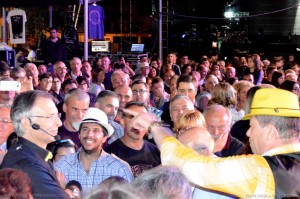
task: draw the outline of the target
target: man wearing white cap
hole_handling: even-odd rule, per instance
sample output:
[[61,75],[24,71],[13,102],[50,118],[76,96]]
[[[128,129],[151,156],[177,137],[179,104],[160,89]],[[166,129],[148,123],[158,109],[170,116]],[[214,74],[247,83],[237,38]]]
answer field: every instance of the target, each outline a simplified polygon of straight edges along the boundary
[[155,117],[151,115],[124,110],[126,114],[135,114],[136,116],[132,120],[132,126],[139,128],[147,128],[153,135],[154,139],[161,151],[162,164],[177,166],[192,183],[202,187],[235,195],[241,198],[300,198],[300,146],[299,142],[300,126],[300,115],[298,97],[291,92],[280,89],[266,88],[258,90],[254,95],[249,114],[245,115],[244,119],[250,119],[250,127],[247,133],[252,151],[255,155],[248,155],[234,156],[226,158],[213,158],[199,155],[194,151],[182,145],[174,138],[169,135],[170,130],[162,127]]
[[84,116],[82,121],[73,124],[79,133],[79,137],[82,147],[75,153],[64,157],[54,164],[55,170],[61,173],[66,177],[67,181],[75,180],[81,183],[83,191],[87,191],[91,188],[97,185],[104,180],[112,176],[119,176],[124,178],[130,182],[133,178],[130,168],[119,160],[105,152],[102,148],[103,143],[113,134],[113,128],[108,123],[107,115],[102,111],[96,108],[89,108]]

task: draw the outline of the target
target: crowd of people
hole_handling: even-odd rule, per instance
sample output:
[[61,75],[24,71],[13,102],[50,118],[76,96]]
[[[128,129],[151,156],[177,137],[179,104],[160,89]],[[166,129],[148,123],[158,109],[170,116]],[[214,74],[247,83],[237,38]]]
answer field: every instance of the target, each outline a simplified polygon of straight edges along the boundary
[[[299,197],[300,190],[299,181],[300,147],[298,139],[300,130],[299,91],[299,65],[291,54],[285,62],[282,56],[262,60],[258,53],[233,57],[230,62],[219,59],[217,52],[201,56],[198,60],[189,60],[188,55],[181,55],[178,61],[176,53],[170,52],[163,61],[157,58],[141,57],[137,65],[130,65],[123,56],[115,61],[104,55],[92,63],[74,56],[70,61],[70,68],[66,68],[66,62],[59,57],[53,57],[43,65],[36,66],[32,61],[21,67],[10,68],[4,61],[0,62],[0,81],[12,82],[17,81],[22,85],[19,91],[8,88],[0,90],[0,197],[13,195],[17,198],[184,198],[260,198],[264,195],[271,198],[284,197]],[[57,30],[51,29],[53,35]]]

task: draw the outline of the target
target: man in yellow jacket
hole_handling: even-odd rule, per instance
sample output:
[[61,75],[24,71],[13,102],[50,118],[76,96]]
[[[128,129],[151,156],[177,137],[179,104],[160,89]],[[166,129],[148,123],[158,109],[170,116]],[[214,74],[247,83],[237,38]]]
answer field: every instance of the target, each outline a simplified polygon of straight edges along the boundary
[[254,95],[249,114],[245,115],[244,119],[250,119],[250,127],[247,133],[252,151],[255,155],[248,155],[234,156],[226,158],[215,158],[199,155],[194,151],[184,146],[172,136],[171,130],[162,126],[154,116],[149,114],[133,113],[135,116],[132,121],[132,125],[137,128],[147,128],[153,135],[155,140],[161,151],[162,165],[173,165],[179,168],[190,181],[195,184],[202,187],[235,195],[244,198],[269,198],[300,197],[300,145],[298,140],[300,131],[300,117],[299,104],[297,96],[291,92],[279,89],[262,88],[258,90]]

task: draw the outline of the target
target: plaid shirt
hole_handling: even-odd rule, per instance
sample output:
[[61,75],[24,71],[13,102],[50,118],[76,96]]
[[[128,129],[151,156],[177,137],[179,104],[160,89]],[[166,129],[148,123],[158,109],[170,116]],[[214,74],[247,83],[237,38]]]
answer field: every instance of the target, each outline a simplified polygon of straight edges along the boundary
[[109,154],[102,150],[100,157],[92,163],[89,173],[86,172],[82,164],[79,160],[79,155],[81,148],[75,153],[62,158],[54,164],[54,169],[64,174],[68,181],[75,180],[79,182],[82,186],[83,191],[85,192],[89,190],[94,186],[96,186],[104,180],[112,176],[119,176],[125,178],[129,182],[133,181],[133,176],[129,167],[116,158],[113,157]]
[[[161,149],[162,163],[164,165],[173,165],[179,168],[191,182],[202,187],[223,192],[232,194],[242,198],[275,198],[275,184],[272,171],[264,157],[259,155],[248,155],[234,156],[226,158],[213,158],[199,155],[195,152],[187,147],[181,145],[179,141],[172,137],[164,138]],[[300,151],[300,144],[290,144],[275,148],[262,155],[274,156],[273,155],[289,153]]]

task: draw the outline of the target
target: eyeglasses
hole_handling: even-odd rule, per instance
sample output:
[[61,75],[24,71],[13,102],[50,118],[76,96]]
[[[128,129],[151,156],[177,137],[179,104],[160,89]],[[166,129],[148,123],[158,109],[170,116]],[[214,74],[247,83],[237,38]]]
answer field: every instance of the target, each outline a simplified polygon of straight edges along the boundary
[[40,80],[45,83],[52,83],[52,79],[45,79],[47,78]]
[[133,95],[141,94],[141,95],[145,93],[146,92],[148,91],[141,89],[139,90],[134,90],[132,91]]
[[33,117],[41,118],[48,119],[53,121],[57,118],[61,119],[60,118],[61,114],[59,113],[57,114],[53,114],[49,116],[29,116],[30,118]]
[[1,118],[0,123],[6,123],[4,124],[12,123],[10,120],[6,119],[2,119]]

